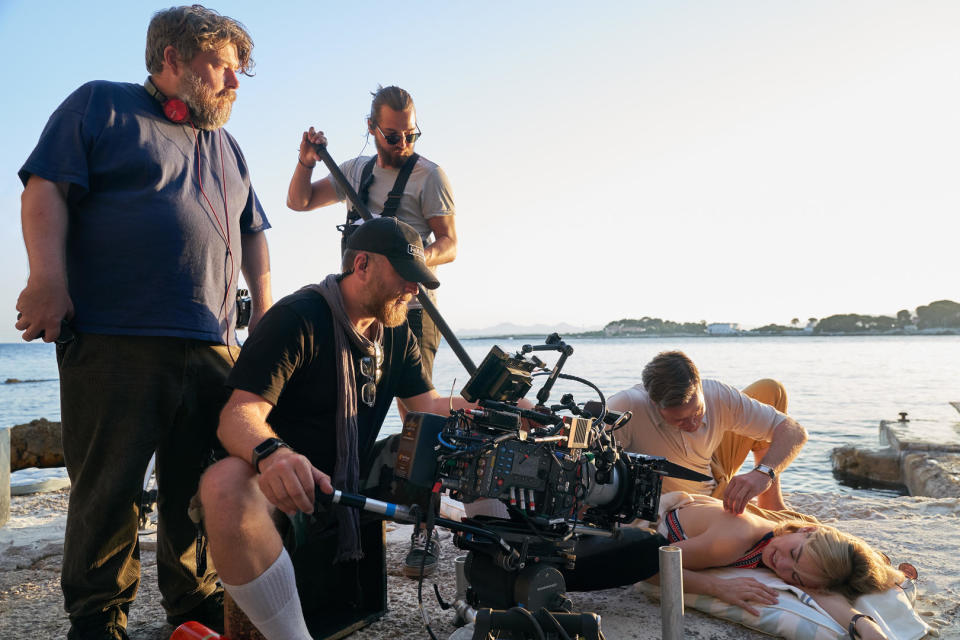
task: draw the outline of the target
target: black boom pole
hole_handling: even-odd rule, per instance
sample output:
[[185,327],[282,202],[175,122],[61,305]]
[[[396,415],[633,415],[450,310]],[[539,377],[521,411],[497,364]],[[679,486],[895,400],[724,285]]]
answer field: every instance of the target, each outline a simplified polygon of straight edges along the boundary
[[[418,284],[418,293],[417,298],[423,308],[432,319],[469,374],[473,375],[477,368],[449,326],[442,317],[437,307],[428,296],[422,285]],[[339,167],[330,155],[325,146],[319,145],[314,145],[315,150],[330,172],[331,176],[344,192],[347,199],[360,214],[365,221],[373,220],[373,216],[346,179]]]

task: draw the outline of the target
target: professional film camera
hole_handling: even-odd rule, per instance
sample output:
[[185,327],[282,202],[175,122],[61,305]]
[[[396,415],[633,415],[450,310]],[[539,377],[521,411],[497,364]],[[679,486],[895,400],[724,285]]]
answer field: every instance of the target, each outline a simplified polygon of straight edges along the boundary
[[[485,614],[476,618],[477,638],[496,628],[502,638],[528,638],[522,631],[512,636],[509,631],[530,623],[523,615],[510,622],[508,613],[520,606],[530,612],[570,612],[563,571],[575,567],[577,541],[586,537],[618,537],[620,525],[639,519],[656,521],[662,479],[665,475],[700,480],[708,478],[662,458],[625,452],[616,442],[616,432],[632,416],[608,411],[603,394],[590,381],[560,373],[573,349],[554,333],[541,345],[525,345],[513,356],[494,346],[462,390],[463,397],[479,406],[474,410],[452,410],[450,417],[410,413],[405,421],[395,468],[396,476],[437,493],[448,490],[453,498],[472,505],[485,500],[498,515],[471,517],[460,523],[440,522],[456,532],[455,545],[468,551],[464,571],[468,586],[460,604]],[[550,391],[559,377],[591,387],[600,399],[578,405],[570,394],[564,394],[559,404],[548,405]],[[593,614],[546,614],[575,633],[590,635]],[[533,407],[522,401],[537,374],[547,376]],[[551,370],[533,352],[557,351],[561,355]],[[504,610],[499,621],[491,610]]]

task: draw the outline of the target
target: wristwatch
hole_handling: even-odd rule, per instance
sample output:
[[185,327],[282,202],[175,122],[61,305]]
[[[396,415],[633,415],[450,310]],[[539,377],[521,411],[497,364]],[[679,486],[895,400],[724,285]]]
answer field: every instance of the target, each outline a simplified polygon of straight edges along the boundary
[[259,466],[260,462],[281,447],[292,449],[289,445],[280,439],[275,437],[271,437],[263,441],[253,449],[252,460],[252,464],[258,473],[260,473]]
[[753,469],[753,471],[759,471],[763,473],[768,475],[772,480],[776,480],[776,473],[773,468],[767,465],[763,464],[757,464]]

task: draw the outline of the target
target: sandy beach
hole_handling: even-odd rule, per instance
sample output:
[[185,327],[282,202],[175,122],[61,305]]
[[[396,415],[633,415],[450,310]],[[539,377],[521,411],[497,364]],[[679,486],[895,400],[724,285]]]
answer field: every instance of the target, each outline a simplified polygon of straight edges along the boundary
[[[790,506],[860,536],[888,554],[895,564],[906,560],[918,567],[920,592],[917,609],[929,623],[938,628],[941,638],[960,640],[960,499],[854,496],[829,493],[797,493],[787,496]],[[11,519],[0,531],[0,638],[64,638],[69,627],[59,589],[59,574],[68,490],[12,497]],[[659,603],[629,587],[596,592],[571,594],[576,610],[594,612],[602,616],[602,629],[609,639],[659,639],[661,630]],[[389,613],[381,620],[353,637],[417,639],[428,637],[417,604],[417,583],[399,574],[399,567],[409,542],[409,526],[397,526],[388,535]],[[173,629],[165,623],[156,584],[156,561],[149,536],[142,543],[143,578],[137,599],[132,608],[128,631],[132,640],[166,640]],[[455,630],[451,612],[442,612],[433,595],[432,582],[437,582],[444,597],[451,600],[455,591],[453,560],[461,552],[445,539],[440,570],[424,588],[424,608],[438,638],[446,638]],[[758,632],[687,609],[684,619],[685,637],[705,639],[733,638],[746,639],[770,637]]]

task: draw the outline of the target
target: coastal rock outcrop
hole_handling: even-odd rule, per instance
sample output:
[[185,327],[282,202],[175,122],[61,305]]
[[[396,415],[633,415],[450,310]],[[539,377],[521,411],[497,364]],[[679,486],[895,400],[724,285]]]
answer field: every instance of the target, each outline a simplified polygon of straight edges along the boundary
[[901,414],[901,420],[880,422],[880,441],[888,446],[880,448],[867,448],[847,446],[835,448],[831,455],[834,474],[846,484],[898,490],[912,495],[939,498],[960,497],[960,434],[954,426],[907,419],[906,414]]
[[25,424],[13,426],[10,432],[10,467],[11,471],[32,467],[37,467],[41,468],[63,466],[64,462],[60,422],[53,422],[40,418]]
[[902,478],[900,454],[889,447],[877,449],[860,448],[849,445],[835,448],[831,456],[834,473],[844,484],[855,486],[866,486],[891,489],[906,492],[907,488]]
[[938,497],[960,496],[960,455],[951,453],[933,454],[925,452],[914,452],[904,455],[902,463],[904,482],[912,495],[920,495]]

